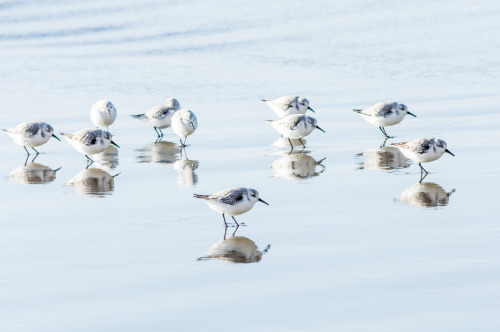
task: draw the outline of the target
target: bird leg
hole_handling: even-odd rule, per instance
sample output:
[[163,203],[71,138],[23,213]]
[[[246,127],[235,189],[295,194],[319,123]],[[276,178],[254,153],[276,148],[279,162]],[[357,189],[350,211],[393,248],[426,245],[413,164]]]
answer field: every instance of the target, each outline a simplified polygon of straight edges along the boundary
[[302,151],[303,150],[304,150],[306,146],[305,145],[301,139],[302,138],[297,139],[299,140],[303,147]]
[[232,218],[236,224],[237,226],[238,228],[239,226],[239,225],[235,218],[234,217],[233,215]]
[[30,154],[26,147],[24,146],[23,146],[25,150],[26,151],[28,156],[30,155]]
[[156,127],[154,127],[154,129],[157,134],[158,138],[162,137],[162,134],[161,136]]
[[39,153],[33,146],[32,149],[36,152],[37,156]]
[[288,138],[291,148],[290,152],[288,153],[291,154],[293,150],[293,145],[290,138]]
[[225,215],[223,214],[222,213],[223,218],[226,228],[228,227],[227,223],[225,219]]
[[381,127],[379,127],[379,128],[385,136],[387,138],[393,138],[395,137],[388,136],[388,135],[385,130],[385,128]]

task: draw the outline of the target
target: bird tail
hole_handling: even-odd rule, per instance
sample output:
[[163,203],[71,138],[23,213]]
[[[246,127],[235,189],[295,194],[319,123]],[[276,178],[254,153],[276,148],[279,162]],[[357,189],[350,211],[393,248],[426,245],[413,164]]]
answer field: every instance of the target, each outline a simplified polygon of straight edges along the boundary
[[68,134],[60,132],[61,135],[66,137],[70,138],[74,135],[72,134]]
[[9,130],[5,129],[0,129],[2,130],[8,133],[9,133]]
[[275,120],[265,120],[266,122],[271,123]]
[[353,109],[354,112],[360,113],[363,111],[360,109]]
[[193,197],[203,199],[205,199],[209,197],[209,195],[194,194]]
[[134,118],[142,119],[146,118],[145,114],[138,114],[136,115],[129,115]]
[[263,102],[267,102],[269,100],[263,99],[260,100]]

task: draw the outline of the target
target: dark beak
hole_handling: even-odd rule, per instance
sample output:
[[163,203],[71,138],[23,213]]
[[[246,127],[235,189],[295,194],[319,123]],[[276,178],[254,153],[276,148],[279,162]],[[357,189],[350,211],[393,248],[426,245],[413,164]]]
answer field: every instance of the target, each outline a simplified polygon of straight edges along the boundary
[[412,113],[408,111],[407,110],[407,114],[412,116],[415,117],[417,116]]
[[53,133],[52,137],[56,138],[58,141],[62,141],[54,134]]
[[316,126],[316,130],[317,129],[325,133],[325,131],[321,128],[318,126]]
[[121,147],[118,145],[113,141],[111,141],[110,143],[115,146],[119,148]]
[[455,156],[452,152],[447,149],[446,148],[445,152],[451,154],[449,155]]
[[268,203],[263,200],[259,198],[258,201],[259,201],[267,205],[270,205]]
[[309,110],[314,113],[316,112],[310,107],[308,107],[308,111]]

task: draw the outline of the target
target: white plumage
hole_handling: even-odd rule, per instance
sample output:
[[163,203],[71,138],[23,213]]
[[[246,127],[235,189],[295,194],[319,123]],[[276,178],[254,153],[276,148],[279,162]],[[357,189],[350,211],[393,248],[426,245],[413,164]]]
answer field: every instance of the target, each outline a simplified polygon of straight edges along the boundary
[[108,127],[115,121],[117,114],[116,108],[114,106],[109,100],[99,100],[91,107],[90,116],[92,123],[98,127]]
[[143,114],[131,115],[133,117],[138,119],[142,121],[147,125],[154,128],[156,133],[157,133],[158,137],[163,137],[163,133],[161,129],[167,128],[171,126],[171,121],[172,117],[176,111],[180,109],[180,103],[174,98],[169,98],[164,105],[154,107]]
[[[186,140],[189,135],[193,134],[196,129],[197,129],[198,125],[197,119],[195,115],[192,111],[185,109],[181,109],[176,112],[172,117],[171,121],[171,125],[174,132],[180,137],[181,141],[181,145],[184,146]],[[185,138],[183,143],[182,138]]]
[[15,143],[24,147],[28,155],[30,154],[26,147],[32,148],[38,155],[39,152],[33,148],[47,143],[50,138],[53,137],[60,141],[60,139],[54,134],[54,130],[52,126],[46,123],[42,122],[24,122],[12,128],[8,129],[1,129],[8,133]]
[[309,101],[305,98],[297,96],[290,95],[281,97],[271,100],[261,100],[269,107],[281,118],[291,114],[305,114],[308,109],[314,112],[314,110],[309,107]]
[[227,225],[225,218],[226,214],[232,217],[236,224],[239,225],[235,219],[234,216],[242,214],[249,211],[254,205],[258,201],[268,205],[268,203],[259,198],[259,193],[255,189],[240,187],[226,189],[210,195],[204,195],[194,194],[194,197],[203,199],[208,204],[210,208],[222,214],[226,227]]
[[407,114],[415,117],[417,116],[408,111],[408,109],[406,105],[395,102],[387,101],[389,102],[381,102],[362,110],[360,109],[355,109],[353,110],[362,116],[364,120],[373,125],[377,126],[387,138],[392,138],[388,136],[384,128],[386,127],[395,125],[401,122]]
[[112,134],[107,131],[99,129],[83,129],[71,134],[61,133],[73,147],[79,152],[85,155],[89,161],[94,162],[88,155],[98,154],[104,151],[112,144],[119,147],[116,143],[112,141]]

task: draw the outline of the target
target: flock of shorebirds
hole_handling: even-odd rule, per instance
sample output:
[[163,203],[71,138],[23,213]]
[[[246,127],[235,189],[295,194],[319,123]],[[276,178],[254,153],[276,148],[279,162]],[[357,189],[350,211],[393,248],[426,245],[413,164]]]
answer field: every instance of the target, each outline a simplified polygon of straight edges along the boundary
[[[292,139],[298,139],[305,149],[305,144],[301,139],[311,134],[314,128],[324,132],[318,125],[316,119],[304,114],[309,110],[314,112],[307,99],[297,96],[286,96],[275,99],[262,101],[277,114],[280,119],[276,120],[268,120],[276,131],[289,141],[291,147],[290,154],[293,149]],[[75,149],[87,157],[87,167],[94,162],[90,156],[101,153],[107,149],[111,144],[119,147],[112,139],[112,134],[108,131],[100,128],[108,127],[113,124],[117,116],[117,110],[109,100],[102,100],[97,102],[91,107],[90,118],[97,129],[83,129],[71,134],[61,133]],[[194,133],[198,126],[197,118],[193,112],[187,109],[181,109],[180,104],[175,98],[169,98],[164,105],[155,107],[144,113],[131,116],[142,121],[148,126],[153,127],[159,139],[163,137],[162,129],[171,127],[180,139],[181,147],[185,147],[185,143],[188,136]],[[223,190],[210,195],[201,195],[195,194],[194,197],[202,199],[214,210],[222,214],[225,226],[227,226],[225,215],[231,216],[238,227],[239,225],[234,217],[249,211],[257,201],[270,205],[260,198],[258,193],[255,189],[239,187]],[[428,173],[423,167],[422,163],[438,160],[444,153],[454,154],[448,150],[446,142],[437,138],[419,138],[407,142],[393,143],[405,156],[419,164],[421,171],[420,183]],[[381,102],[367,108],[353,110],[365,119],[370,124],[377,126],[386,138],[391,138],[384,128],[400,123],[406,115],[417,116],[409,112],[406,105],[395,102]],[[10,129],[4,129],[16,143],[24,147],[28,155],[30,147],[38,156],[39,152],[34,148],[46,144],[51,137],[61,140],[54,134],[53,126],[43,122],[24,122]]]

